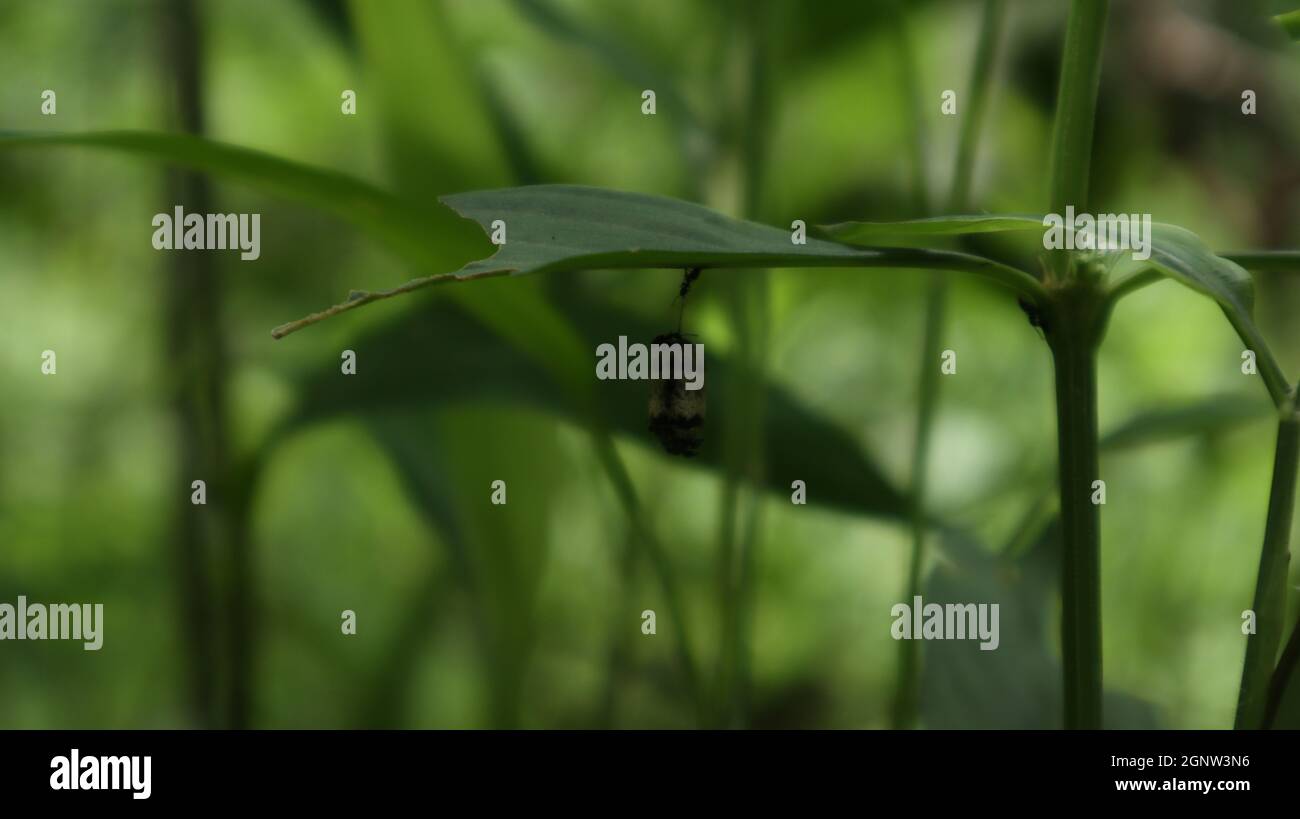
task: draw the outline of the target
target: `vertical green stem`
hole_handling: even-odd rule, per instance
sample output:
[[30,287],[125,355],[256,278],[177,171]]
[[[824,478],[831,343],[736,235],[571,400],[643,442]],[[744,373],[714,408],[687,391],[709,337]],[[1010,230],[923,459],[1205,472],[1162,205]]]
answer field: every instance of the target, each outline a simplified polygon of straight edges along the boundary
[[1300,461],[1300,420],[1289,406],[1283,409],[1283,416],[1278,425],[1273,471],[1264,538],[1253,604],[1256,621],[1256,632],[1248,638],[1235,723],[1237,729],[1263,728],[1270,681],[1283,631],[1286,606],[1286,589],[1289,559],[1289,543],[1297,481],[1297,465]]
[[[1072,268],[1069,251],[1050,251],[1047,256],[1047,283],[1052,290],[1048,303],[1040,305],[1046,318],[1045,330],[1054,358],[1058,426],[1059,482],[1064,548],[1062,567],[1062,640],[1066,728],[1100,728],[1102,724],[1102,668],[1100,598],[1100,509],[1092,500],[1098,473],[1096,354],[1104,328],[1106,308],[1097,282],[1083,279]],[[1095,113],[1109,0],[1072,0],[1064,42],[1049,174],[1051,211],[1062,215],[1069,206],[1086,210]]]
[[[910,602],[920,591],[924,564],[925,514],[924,503],[925,467],[938,390],[938,370],[932,365],[937,356],[942,330],[946,283],[939,274],[931,272],[927,292],[927,304],[918,387],[917,425],[913,445],[910,519],[912,537],[906,600]],[[914,216],[928,216],[929,202],[925,169],[927,138],[922,110],[918,63],[903,3],[895,2],[892,12],[894,41],[897,53],[899,91],[906,113],[910,182]],[[893,729],[910,728],[915,722],[919,703],[920,646],[916,640],[899,641],[895,691],[890,718]]]
[[1050,166],[1051,204],[1053,212],[1063,213],[1067,205],[1082,207],[1087,197],[1096,103],[1098,95],[1103,41],[1110,0],[1072,0],[1063,52]]
[[[912,537],[906,599],[909,604],[922,590],[927,528],[926,501],[930,444],[938,400],[940,371],[938,366],[947,298],[947,284],[940,274],[932,273],[929,286],[919,384],[917,426],[913,449],[910,521]],[[919,642],[915,640],[901,640],[899,646],[898,676],[891,724],[894,729],[910,728],[916,721],[919,704],[920,670]]]
[[893,26],[893,41],[897,50],[898,78],[898,87],[906,113],[906,122],[909,151],[910,188],[916,215],[925,215],[929,210],[928,186],[925,172],[927,136],[922,108],[918,63],[903,3],[896,0],[891,15]]
[[[738,422],[725,432],[726,463],[718,557],[718,578],[721,609],[718,662],[715,678],[712,724],[719,727],[743,727],[747,724],[751,664],[749,658],[755,595],[755,553],[760,544],[764,459],[765,389],[771,289],[767,270],[756,270],[734,281],[730,290],[732,319],[746,364],[728,400],[739,409],[732,415]],[[744,218],[756,218],[761,203],[769,113],[775,102],[769,74],[769,44],[776,5],[766,2],[738,2],[732,7],[737,33],[744,31],[735,43],[744,50],[742,126],[735,145],[740,162],[740,212]]]
[[[1068,20],[1063,53],[1049,174],[1051,212],[1062,215],[1069,205],[1081,210],[1086,207],[1094,127],[1095,109],[1098,95],[1103,42],[1110,0],[1073,0]],[[1068,251],[1049,253],[1049,272],[1058,278],[1065,276],[1068,265]]]
[[[918,381],[917,425],[913,447],[910,521],[912,537],[906,601],[920,595],[923,579],[927,526],[926,503],[930,444],[939,395],[939,359],[946,316],[949,284],[943,274],[931,273],[927,291],[925,325]],[[993,65],[1004,15],[1005,0],[985,0],[980,33],[959,138],[949,206],[952,213],[960,213],[966,210],[973,173],[975,152],[987,102]],[[896,688],[890,724],[895,730],[913,726],[919,710],[920,665],[919,642],[912,640],[900,641]],[[903,93],[910,99],[919,99],[914,53],[900,13],[897,31],[901,60],[905,64],[902,75]],[[924,127],[918,106],[911,105],[912,164],[915,169],[924,169]],[[913,177],[913,193],[917,207],[923,211],[926,203],[924,175],[918,172]]]
[[1104,309],[1099,291],[1089,284],[1081,283],[1055,292],[1046,329],[1055,369],[1060,503],[1064,546],[1062,565],[1062,640],[1064,676],[1065,728],[1097,729],[1102,727],[1102,668],[1100,570],[1100,506],[1094,502],[1099,474],[1096,357],[1104,323]]
[[[251,713],[255,635],[250,628],[247,610],[252,603],[253,566],[249,557],[248,505],[238,498],[243,490],[231,477],[230,424],[226,406],[227,352],[222,326],[223,290],[219,267],[211,254],[183,254],[173,258],[167,284],[167,366],[175,375],[173,405],[177,420],[179,473],[178,509],[172,538],[176,551],[192,707],[199,727],[246,728]],[[202,136],[204,129],[203,20],[196,2],[166,3],[161,16],[164,67],[173,79],[178,123],[182,131]],[[194,212],[210,211],[214,202],[208,178],[204,174],[176,171],[168,177],[168,198]],[[196,477],[207,481],[210,506],[191,506],[188,487]],[[224,594],[212,567],[225,569]]]
[[985,117],[992,75],[1005,15],[1005,0],[986,0],[983,10],[980,34],[971,74],[971,86],[965,102],[965,113],[960,130],[955,167],[949,203],[950,212],[957,214],[964,213],[968,209],[973,176],[975,158],[981,127]]

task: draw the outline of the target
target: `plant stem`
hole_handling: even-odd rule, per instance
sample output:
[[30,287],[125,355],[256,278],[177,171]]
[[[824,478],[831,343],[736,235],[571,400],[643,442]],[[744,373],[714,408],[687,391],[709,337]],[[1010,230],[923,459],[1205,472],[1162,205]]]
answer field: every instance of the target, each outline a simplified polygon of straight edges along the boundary
[[1063,53],[1052,147],[1050,177],[1052,210],[1057,213],[1063,213],[1067,205],[1084,206],[1087,196],[1096,102],[1098,94],[1103,40],[1110,0],[1073,0],[1068,20]]
[[[1086,208],[1096,103],[1098,94],[1103,41],[1110,0],[1072,0],[1063,52],[1049,175],[1051,212],[1061,214],[1071,205],[1078,209]],[[1065,275],[1069,256],[1067,251],[1049,253],[1049,272],[1059,277]]]
[[927,136],[922,108],[918,64],[904,5],[900,0],[895,0],[890,16],[893,23],[893,39],[897,52],[899,90],[907,113],[906,121],[909,150],[910,185],[914,209],[919,216],[929,212],[929,197],[925,171],[926,163]]
[[[931,272],[928,280],[924,334],[918,379],[918,409],[912,456],[912,472],[909,503],[912,540],[909,563],[906,600],[910,603],[920,591],[923,578],[926,527],[924,506],[925,470],[938,393],[938,371],[934,366],[942,334],[944,306],[946,299],[946,283],[940,274]],[[906,110],[911,195],[914,214],[919,218],[929,214],[928,184],[925,172],[927,143],[925,121],[920,104],[921,93],[917,60],[903,3],[896,1],[892,12],[894,41],[897,51],[899,91]],[[916,721],[919,701],[920,667],[920,647],[917,640],[899,640],[895,690],[890,717],[892,729],[911,728]]]
[[[910,553],[906,601],[910,601],[921,594],[925,559],[925,539],[927,532],[926,502],[929,452],[940,387],[938,363],[947,313],[948,281],[943,275],[931,272],[926,297],[926,313],[918,385],[917,423],[912,456],[911,517],[912,548]],[[949,208],[954,214],[966,211],[973,174],[975,151],[988,97],[992,70],[1004,14],[1005,0],[985,0],[979,39],[971,75],[971,86],[960,131]],[[920,648],[918,640],[900,641],[897,680],[890,726],[897,730],[915,725],[919,708],[920,668]],[[923,128],[918,111],[912,111],[913,166],[923,166]],[[919,98],[914,66],[904,71],[904,93],[910,98]],[[915,200],[918,208],[925,208],[924,176],[916,176],[913,181]],[[915,60],[906,37],[906,28],[899,22],[900,46],[904,59]]]
[[[1045,330],[1054,361],[1058,427],[1058,462],[1064,549],[1062,565],[1062,640],[1066,728],[1100,728],[1102,724],[1102,671],[1100,597],[1100,515],[1092,497],[1099,470],[1098,455],[1096,357],[1108,311],[1104,292],[1097,283],[1073,277],[1069,251],[1048,251],[1045,280],[1051,293],[1044,307]],[[1109,0],[1072,0],[1064,42],[1049,174],[1051,213],[1064,214],[1068,206],[1086,210],[1095,113]]]
[[975,159],[981,127],[985,117],[992,75],[1005,15],[1005,0],[985,0],[980,33],[971,74],[971,84],[965,106],[966,114],[962,121],[958,142],[956,161],[949,204],[950,212],[957,214],[965,213],[969,206]]
[[1244,268],[1253,272],[1264,272],[1293,273],[1300,272],[1300,251],[1292,250],[1262,250],[1258,251],[1232,251],[1216,253],[1221,257],[1234,262]]
[[1065,728],[1102,728],[1102,664],[1100,590],[1100,507],[1092,501],[1099,473],[1096,363],[1096,354],[1104,329],[1106,313],[1104,293],[1092,283],[1080,282],[1056,291],[1049,306],[1045,328],[1055,368],[1060,503],[1064,549],[1062,565],[1062,643],[1064,674]]
[[[933,426],[938,400],[940,371],[938,366],[947,299],[947,284],[939,274],[931,274],[928,296],[919,386],[917,426],[912,459],[911,514],[912,549],[910,557],[906,600],[910,603],[922,590],[927,524],[925,501],[928,480],[927,469]],[[917,717],[919,698],[920,672],[919,640],[901,640],[899,644],[898,677],[891,726],[896,729],[912,727]]]
[[[728,401],[738,410],[732,414],[739,422],[724,433],[726,463],[717,567],[721,608],[719,644],[712,723],[718,727],[746,727],[748,720],[752,665],[750,661],[756,555],[759,544],[763,501],[765,390],[771,295],[768,270],[760,269],[731,283],[731,318],[745,363]],[[755,218],[759,213],[763,190],[767,130],[774,101],[769,62],[774,5],[767,2],[737,2],[732,7],[737,26],[746,35],[736,43],[744,49],[743,112],[744,126],[736,147],[741,166],[739,202],[742,218]]]
[[1297,466],[1300,462],[1300,422],[1293,409],[1285,408],[1279,421],[1265,531],[1253,603],[1257,630],[1248,638],[1235,722],[1237,729],[1263,727],[1269,696],[1269,686],[1284,628],[1290,535],[1297,480]]
[[[249,558],[248,506],[241,486],[233,478],[226,385],[229,366],[223,324],[223,289],[220,268],[209,254],[177,255],[170,266],[167,285],[167,366],[175,374],[172,401],[177,422],[178,484],[186,489],[174,493],[179,501],[173,531],[188,665],[189,704],[198,727],[246,728],[251,710],[255,635],[247,626],[254,569]],[[164,67],[175,83],[176,116],[180,130],[199,136],[204,132],[203,18],[194,2],[171,3],[161,17]],[[168,198],[197,213],[212,210],[213,199],[209,179],[199,172],[177,171],[168,176]],[[192,506],[187,489],[196,477],[204,480],[212,497],[210,506]],[[224,588],[217,578],[225,574]],[[222,567],[215,578],[213,566]]]
[[605,470],[622,504],[632,531],[633,541],[641,546],[657,578],[674,635],[675,646],[688,695],[695,708],[697,718],[702,724],[707,716],[699,674],[691,649],[682,597],[666,552],[651,527],[643,512],[629,474],[608,432],[598,428],[593,430],[594,443],[601,465]]

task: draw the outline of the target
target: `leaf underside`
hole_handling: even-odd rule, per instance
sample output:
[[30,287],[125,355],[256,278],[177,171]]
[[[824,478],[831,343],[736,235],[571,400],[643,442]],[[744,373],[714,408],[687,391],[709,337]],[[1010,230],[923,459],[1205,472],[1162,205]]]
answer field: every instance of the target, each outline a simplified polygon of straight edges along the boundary
[[501,273],[522,274],[593,269],[633,268],[874,267],[949,270],[964,270],[993,278],[1014,289],[1036,292],[1037,284],[1028,274],[973,255],[940,250],[859,248],[807,236],[805,244],[795,244],[790,231],[746,221],[735,220],[700,205],[664,197],[580,186],[543,185],[448,195],[440,200],[458,213],[479,223],[491,236],[497,219],[505,223],[506,241],[491,258],[469,263],[454,275],[464,277]]
[[1042,217],[1024,214],[969,214],[890,222],[863,222],[853,221],[821,226],[822,230],[838,240],[854,244],[904,238],[934,236],[953,236],[983,233],[1025,231],[1043,229]]

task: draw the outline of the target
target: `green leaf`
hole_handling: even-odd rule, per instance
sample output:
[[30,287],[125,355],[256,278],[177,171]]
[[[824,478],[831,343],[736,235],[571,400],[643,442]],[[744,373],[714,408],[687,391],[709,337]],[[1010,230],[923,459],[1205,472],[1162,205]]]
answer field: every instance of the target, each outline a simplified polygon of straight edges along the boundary
[[[28,147],[77,146],[112,150],[214,174],[268,193],[304,203],[353,223],[412,263],[423,265],[441,263],[451,254],[469,255],[481,242],[465,233],[462,222],[443,208],[431,208],[387,192],[367,182],[348,175],[284,159],[261,152],[188,135],[144,132],[97,132],[81,134],[48,134],[0,132],[0,150]],[[538,297],[535,288],[516,287],[498,292],[491,305],[459,293],[452,293],[523,350],[566,350],[569,356],[538,361],[544,368],[558,361],[574,362],[575,341],[570,331]],[[590,388],[590,381],[571,370],[552,373],[580,396]],[[348,304],[365,303],[379,296],[362,291],[354,294]]]
[[1272,19],[1280,26],[1292,40],[1300,40],[1300,10],[1297,10],[1277,15]]
[[424,265],[444,257],[448,245],[468,252],[475,243],[467,242],[456,220],[440,210],[398,197],[365,181],[340,172],[312,166],[257,151],[184,134],[126,131],[75,133],[44,133],[0,131],[0,150],[64,146],[105,149],[212,174],[258,190],[315,207],[348,222],[379,239],[408,261]]
[[664,112],[681,120],[682,124],[691,129],[703,129],[690,104],[678,90],[676,80],[669,74],[639,57],[635,48],[620,40],[612,33],[582,23],[560,7],[545,0],[513,0],[518,12],[557,41],[564,41],[571,47],[588,52],[608,70],[639,93],[643,89],[654,89]]
[[471,263],[457,273],[458,277],[496,271],[520,274],[601,268],[630,268],[879,267],[961,270],[987,276],[1023,294],[1037,297],[1042,289],[1028,273],[977,256],[944,251],[909,249],[859,249],[810,237],[805,244],[794,244],[790,231],[728,217],[699,205],[664,197],[579,186],[547,185],[442,196],[442,202],[491,231],[494,220],[505,221],[509,239],[492,258]]
[[1191,403],[1156,408],[1139,412],[1101,438],[1100,445],[1103,450],[1122,450],[1140,447],[1148,444],[1219,432],[1268,415],[1270,407],[1260,399],[1238,394],[1222,394],[1199,399]]
[[[507,411],[485,419],[481,413],[437,414],[434,407],[401,408],[380,404],[359,416],[398,470],[412,505],[444,539],[451,568],[470,603],[470,622],[484,667],[488,714],[492,727],[517,727],[519,698],[537,630],[536,605],[546,563],[546,539],[533,536],[550,512],[551,498],[544,493],[514,492],[516,486],[535,485],[561,456],[557,442],[539,433],[540,421],[518,418]],[[501,515],[485,500],[489,486],[499,477],[511,488],[510,505],[517,515]],[[492,435],[478,437],[468,433],[492,429]],[[526,448],[534,459],[516,457]]]
[[[1062,727],[1061,665],[1053,650],[1050,637],[1054,589],[1058,579],[1061,545],[1059,518],[1042,531],[1036,543],[1024,555],[1015,558],[992,553],[966,535],[950,530],[941,533],[941,561],[928,578],[923,597],[924,604],[996,603],[999,607],[999,644],[996,650],[980,650],[979,640],[939,640],[923,643],[921,702],[923,727],[934,729],[1058,729]],[[1123,692],[1106,690],[1104,710],[1107,728],[1157,728],[1156,714],[1149,704]]]
[[919,237],[946,236],[999,232],[1043,230],[1042,217],[1030,215],[1008,214],[970,214],[932,217],[912,220],[889,222],[860,222],[852,221],[823,226],[822,230],[837,240],[853,244],[878,243],[885,240]]
[[432,285],[493,276],[600,269],[684,268],[855,267],[954,270],[985,276],[1036,302],[1045,294],[1039,282],[1024,271],[974,255],[941,250],[857,248],[813,238],[796,245],[791,232],[752,222],[736,220],[702,206],[670,198],[581,186],[541,185],[449,195],[440,200],[461,214],[478,222],[487,234],[505,240],[493,257],[469,263],[456,272],[422,277],[390,290],[355,294],[353,298],[312,315],[277,327],[272,334],[276,339],[314,323],[374,301],[401,295]]
[[[581,404],[548,373],[570,364],[541,368],[515,344],[508,343],[460,304],[437,299],[363,334],[350,344],[369,363],[350,378],[339,379],[336,362],[300,378],[300,407],[288,423],[288,428],[340,416],[372,414],[416,407],[429,408],[498,403],[530,407],[584,426],[587,420]],[[860,443],[832,422],[823,419],[784,390],[768,384],[763,450],[767,455],[766,477],[770,491],[785,494],[795,477],[807,482],[809,502],[853,513],[903,519],[909,503],[862,450]],[[577,329],[585,352],[580,363],[594,384],[595,345],[621,336],[648,341],[664,329],[634,315],[566,291],[560,311]],[[593,391],[599,421],[617,433],[656,449],[658,445],[647,430],[647,390],[642,382],[607,381]],[[722,468],[722,443],[707,431],[728,425],[726,394],[743,376],[724,356],[710,355],[707,367],[709,405],[705,444],[692,463],[715,470]],[[499,282],[506,289],[520,282]]]
[[1152,226],[1151,248],[1152,254],[1151,263],[1165,275],[1213,298],[1227,309],[1250,315],[1253,311],[1254,302],[1253,281],[1248,272],[1239,265],[1218,256],[1208,249],[1196,234],[1177,226],[1158,223]]
[[[483,675],[488,687],[501,687],[503,677],[494,652],[496,641],[486,631],[483,595],[462,520],[454,501],[456,484],[434,419],[414,413],[376,413],[367,419],[367,428],[399,474],[410,503],[444,547],[451,572],[446,572],[440,564],[434,564],[406,605],[400,628],[388,641],[372,675],[371,692],[362,705],[359,724],[369,727],[399,727],[406,711],[428,629],[449,596],[445,585],[452,576],[467,596],[473,615],[476,643],[490,672]],[[493,703],[506,699],[494,692]]]
[[400,190],[427,197],[432,192],[464,189],[467,185],[506,184],[511,181],[504,142],[491,106],[486,104],[488,88],[473,68],[478,62],[461,47],[452,30],[446,5],[415,0],[390,0],[380,3],[351,1],[347,9],[356,28],[366,75],[382,120],[394,185]]
[[1286,378],[1253,320],[1254,293],[1251,275],[1238,264],[1213,254],[1195,234],[1180,227],[1166,224],[1154,224],[1152,228],[1150,264],[1156,271],[1214,299],[1219,305],[1242,340],[1256,355],[1259,372],[1276,405],[1281,406],[1287,401],[1290,389]]

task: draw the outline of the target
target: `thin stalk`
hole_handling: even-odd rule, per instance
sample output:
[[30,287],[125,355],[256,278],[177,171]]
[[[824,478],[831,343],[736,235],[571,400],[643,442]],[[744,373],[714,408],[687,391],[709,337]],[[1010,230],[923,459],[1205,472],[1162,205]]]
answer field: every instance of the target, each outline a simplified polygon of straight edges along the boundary
[[[221,319],[223,301],[220,272],[209,254],[176,255],[168,271],[167,326],[168,367],[177,374],[172,403],[178,423],[179,490],[173,541],[175,545],[189,680],[189,704],[199,727],[246,727],[252,684],[249,666],[253,636],[243,629],[242,613],[231,608],[232,603],[241,602],[252,572],[241,559],[248,539],[229,474],[229,427],[225,398],[227,355]],[[173,78],[178,126],[184,131],[199,135],[205,130],[201,18],[193,2],[170,3],[161,17],[164,67]],[[168,176],[168,197],[195,212],[211,211],[212,195],[206,175],[178,170]],[[210,506],[191,506],[188,487],[193,479],[203,479],[208,487]],[[213,565],[229,569],[225,600],[221,600]],[[223,609],[228,619],[223,630],[217,614]],[[227,671],[224,699],[220,674]],[[222,647],[230,653],[222,659]]]
[[[713,722],[720,727],[744,727],[748,721],[751,620],[755,603],[754,580],[762,507],[764,402],[770,304],[769,271],[760,268],[732,285],[732,318],[746,363],[734,393],[728,398],[738,410],[732,415],[743,422],[726,432],[726,462],[717,570],[722,611]],[[741,217],[756,217],[762,197],[767,125],[773,100],[768,65],[768,44],[774,7],[769,2],[737,3],[732,8],[737,22],[745,27],[747,46],[742,130],[737,147],[741,168]]]
[[[928,479],[929,450],[938,400],[940,371],[938,366],[947,301],[947,285],[939,274],[931,274],[927,304],[919,386],[917,426],[913,447],[910,522],[912,537],[906,600],[910,601],[921,594],[925,556],[925,541],[928,528],[925,501]],[[911,727],[917,719],[919,700],[920,666],[920,649],[918,640],[900,640],[899,646],[898,672],[891,727],[898,729]]]
[[722,610],[722,628],[717,679],[715,724],[721,727],[746,727],[751,684],[750,640],[755,604],[756,554],[760,541],[762,511],[764,396],[762,375],[766,364],[768,307],[771,301],[766,271],[759,271],[750,288],[735,292],[735,315],[749,360],[732,400],[745,411],[734,413],[739,422],[728,436],[727,446],[734,452],[736,472],[726,481],[718,565]]
[[[938,355],[946,299],[944,281],[940,274],[931,272],[929,276],[923,347],[920,363],[916,433],[913,444],[910,513],[912,540],[909,563],[906,600],[911,601],[920,590],[924,563],[925,517],[924,508],[925,468],[938,391],[938,370],[931,365]],[[897,1],[893,10],[894,34],[899,66],[898,86],[906,112],[913,209],[918,218],[929,214],[928,184],[925,173],[927,142],[925,122],[920,106],[919,67],[903,4]],[[909,728],[915,723],[919,704],[920,647],[916,640],[903,640],[898,643],[897,675],[890,719],[893,729]]]
[[[1097,96],[1099,88],[1102,48],[1110,0],[1072,0],[1064,44],[1049,174],[1051,212],[1061,214],[1071,205],[1078,209],[1086,208]],[[1063,277],[1068,266],[1068,250],[1049,253],[1049,275]]]
[[705,718],[705,709],[698,669],[692,654],[682,597],[666,552],[655,534],[641,507],[631,478],[608,433],[597,429],[593,434],[596,451],[599,459],[617,493],[631,527],[634,541],[640,546],[657,578],[674,637],[675,647],[688,695],[696,710],[697,719],[703,722]]
[[1102,728],[1102,660],[1100,574],[1100,507],[1093,499],[1099,474],[1096,357],[1105,322],[1105,294],[1084,282],[1059,291],[1051,303],[1046,330],[1054,361],[1058,431],[1058,472],[1064,552],[1062,564],[1062,639],[1064,674],[1065,727],[1073,729]]
[[971,85],[965,104],[966,114],[962,121],[957,150],[957,156],[949,203],[950,213],[965,213],[968,209],[974,170],[974,164],[982,125],[986,114],[992,75],[1005,15],[1005,0],[986,0],[983,9],[979,38],[971,74]]
[[[940,387],[938,363],[946,319],[948,286],[946,277],[932,272],[927,289],[924,335],[918,380],[918,411],[912,457],[911,516],[912,545],[909,563],[907,601],[921,594],[927,529],[926,503],[929,452]],[[966,115],[962,122],[949,205],[951,212],[960,213],[966,211],[971,186],[978,138],[984,117],[1005,7],[1004,0],[986,0],[972,72],[971,88],[965,105]],[[896,729],[911,727],[916,722],[919,702],[920,650],[919,641],[906,640],[899,643],[898,672],[891,724]],[[913,110],[913,165],[920,168],[923,163],[923,134],[919,112]],[[905,95],[918,97],[915,66],[904,72]],[[914,194],[918,207],[924,208],[924,176],[918,176],[913,179]],[[899,31],[904,33],[900,46],[905,57],[915,62],[901,22]]]
[[[1047,257],[1046,271],[1050,297],[1044,306],[1047,338],[1053,354],[1057,402],[1059,487],[1064,549],[1062,565],[1062,640],[1066,728],[1102,728],[1102,670],[1100,596],[1100,507],[1091,501],[1099,472],[1098,453],[1096,358],[1108,310],[1104,291],[1095,282],[1074,280],[1070,253],[1052,250]],[[1049,172],[1050,212],[1064,213],[1068,206],[1086,210],[1095,113],[1109,0],[1072,0],[1065,35]]]
[[1230,260],[1248,270],[1259,272],[1293,273],[1300,272],[1300,251],[1292,250],[1264,250],[1262,251],[1232,251],[1217,253],[1220,257]]
[[[607,658],[605,688],[601,700],[598,725],[605,730],[614,728],[617,722],[620,689],[629,669],[631,652],[630,641],[626,639],[623,620],[616,618],[611,624],[610,650]],[[637,557],[638,553],[634,538],[638,536],[629,527],[623,551],[619,558],[618,573],[619,598],[626,600],[635,599],[636,589]]]
[[906,112],[906,124],[910,149],[909,154],[910,187],[915,211],[922,216],[929,211],[928,187],[925,172],[928,141],[922,109],[918,63],[903,3],[896,0],[891,18],[893,22],[893,40],[897,50],[899,73],[898,86]]
[[1263,727],[1270,706],[1269,686],[1284,628],[1290,536],[1297,481],[1297,467],[1300,463],[1300,420],[1293,410],[1285,410],[1279,422],[1264,538],[1252,607],[1256,618],[1256,632],[1248,638],[1235,722],[1237,729]]

